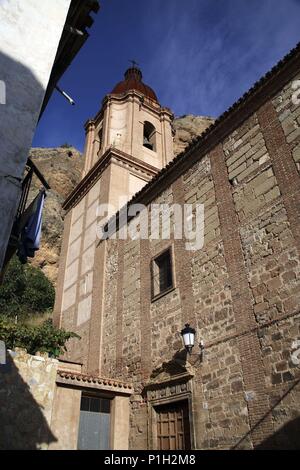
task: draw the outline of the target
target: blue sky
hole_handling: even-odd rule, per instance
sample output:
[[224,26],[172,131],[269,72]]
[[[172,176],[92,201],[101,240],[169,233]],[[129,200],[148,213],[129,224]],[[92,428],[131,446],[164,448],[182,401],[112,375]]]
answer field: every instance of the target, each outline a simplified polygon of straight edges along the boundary
[[101,8],[90,31],[90,37],[58,84],[77,102],[73,107],[55,91],[38,126],[32,146],[53,147],[69,142],[82,151],[84,144],[83,124],[89,117],[93,117],[99,109],[103,98],[122,77],[132,58],[140,64],[145,82],[154,89],[162,105],[170,107],[176,115],[191,114],[217,117],[233,103],[300,41],[300,0],[100,0]]

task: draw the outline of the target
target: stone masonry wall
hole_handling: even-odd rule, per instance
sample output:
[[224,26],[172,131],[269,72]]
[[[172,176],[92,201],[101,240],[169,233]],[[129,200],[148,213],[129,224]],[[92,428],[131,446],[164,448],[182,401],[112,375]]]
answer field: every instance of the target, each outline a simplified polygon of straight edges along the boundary
[[97,241],[96,234],[96,226],[97,222],[96,215],[100,190],[100,181],[98,180],[92,187],[87,195],[72,210],[70,214],[69,243],[67,250],[65,264],[65,270],[60,289],[64,289],[60,294],[62,298],[61,303],[62,314],[61,319],[61,326],[70,331],[74,331],[81,337],[81,341],[75,338],[70,341],[68,345],[68,350],[64,357],[69,358],[71,357],[73,361],[85,362],[88,354],[88,340],[90,332],[90,320],[92,309],[92,293],[96,245]]
[[[194,446],[203,449],[242,448],[299,448],[300,396],[299,384],[300,374],[299,368],[292,360],[293,342],[300,339],[299,212],[299,186],[300,106],[292,103],[292,84],[288,83],[281,92],[248,119],[212,151],[202,158],[158,196],[152,203],[205,204],[204,248],[188,253],[184,248],[184,241],[176,240],[108,241],[107,248],[105,304],[107,337],[103,338],[103,368],[107,374],[133,382],[136,392],[131,401],[131,448],[146,448],[149,441],[147,424],[149,420],[144,387],[162,365],[174,361],[182,349],[180,331],[186,320],[196,327],[198,339],[204,339],[205,347],[203,363],[190,359],[194,369],[192,405],[192,428],[197,429]],[[173,290],[161,298],[151,302],[151,259],[168,246],[172,246],[175,277],[175,285]]]
[[[292,97],[295,92],[292,86],[294,81],[285,86],[281,93],[278,94],[273,101],[272,101],[278,115],[279,120],[281,123],[283,130],[287,142],[290,146],[292,153],[293,158],[297,166],[298,171],[300,171],[300,117],[299,106],[293,104]],[[300,79],[300,73],[295,77],[295,81]]]
[[58,361],[42,355],[31,356],[23,350],[16,347],[16,351],[7,351],[7,363],[0,366],[0,420],[1,424],[0,439],[0,449],[23,449],[47,449],[49,445],[57,440],[50,428],[55,388],[55,384]]

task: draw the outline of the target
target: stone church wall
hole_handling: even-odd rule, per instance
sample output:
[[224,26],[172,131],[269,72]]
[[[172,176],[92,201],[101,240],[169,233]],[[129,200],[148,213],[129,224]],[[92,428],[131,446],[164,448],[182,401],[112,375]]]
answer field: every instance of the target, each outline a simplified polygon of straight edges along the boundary
[[[136,391],[131,400],[131,448],[145,448],[149,442],[149,409],[144,388],[162,365],[174,362],[182,350],[180,331],[187,321],[197,329],[198,340],[203,339],[205,347],[202,363],[195,355],[187,359],[193,369],[192,418],[195,447],[203,449],[229,448],[294,447],[298,445],[300,414],[299,368],[292,360],[293,342],[300,339],[299,282],[299,192],[300,106],[292,103],[292,82],[265,104],[183,174],[169,184],[152,203],[205,204],[204,248],[194,252],[184,250],[184,240],[142,240],[108,241],[106,255],[106,293],[104,302],[102,374],[132,381]],[[176,288],[163,297],[151,302],[150,261],[167,246],[172,246]]]

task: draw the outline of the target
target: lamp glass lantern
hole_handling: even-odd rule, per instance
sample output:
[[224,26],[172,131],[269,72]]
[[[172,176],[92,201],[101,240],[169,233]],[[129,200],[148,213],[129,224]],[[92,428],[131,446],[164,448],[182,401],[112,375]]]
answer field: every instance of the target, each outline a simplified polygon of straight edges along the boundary
[[196,332],[194,328],[190,327],[190,326],[188,323],[184,326],[186,327],[182,329],[181,333],[183,340],[183,341],[185,348],[190,355],[194,346],[195,342],[195,336]]

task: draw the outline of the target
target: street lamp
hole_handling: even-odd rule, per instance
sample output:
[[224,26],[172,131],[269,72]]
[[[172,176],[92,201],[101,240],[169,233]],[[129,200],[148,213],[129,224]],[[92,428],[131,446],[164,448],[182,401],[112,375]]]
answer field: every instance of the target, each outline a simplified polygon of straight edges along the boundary
[[[185,324],[185,328],[182,329],[181,333],[183,340],[184,345],[189,355],[192,355],[192,350],[194,346],[195,342],[195,336],[196,332],[194,328],[192,328],[189,323]],[[200,353],[199,355],[201,363],[203,361],[204,353],[204,348],[205,348],[203,339],[199,342]]]
[[185,348],[190,355],[191,355],[191,352],[194,346],[195,337],[195,333],[196,333],[195,329],[191,328],[189,324],[188,323],[184,326],[186,327],[182,329],[181,334],[182,335]]

